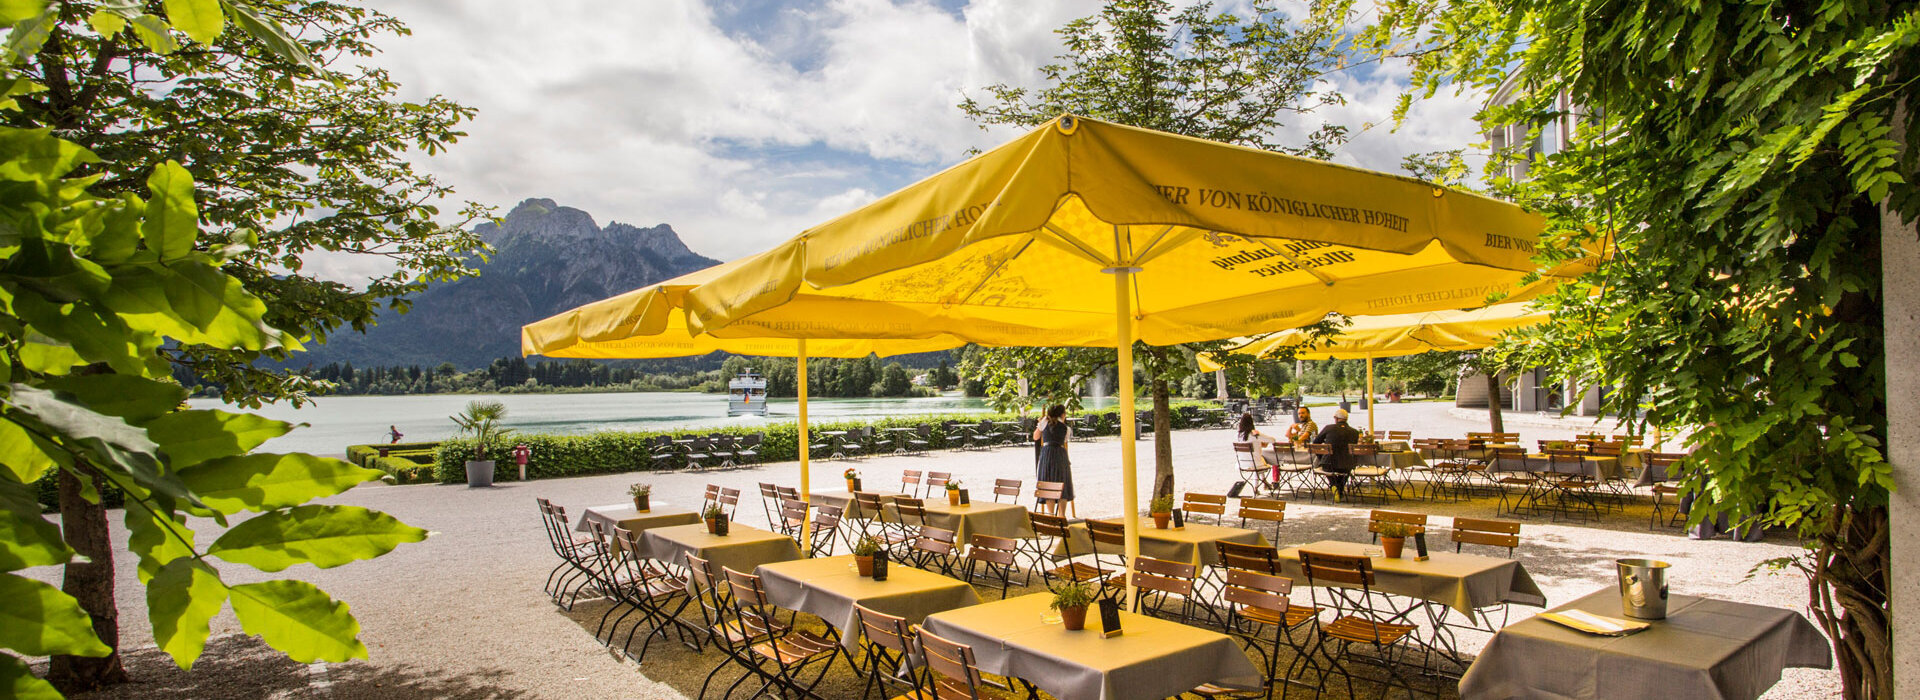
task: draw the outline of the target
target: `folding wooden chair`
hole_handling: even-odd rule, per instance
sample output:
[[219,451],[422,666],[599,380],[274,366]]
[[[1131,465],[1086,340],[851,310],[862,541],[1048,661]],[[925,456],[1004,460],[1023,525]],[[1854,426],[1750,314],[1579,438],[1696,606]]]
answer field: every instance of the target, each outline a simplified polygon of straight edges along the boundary
[[969,584],[973,583],[980,570],[984,569],[986,576],[999,581],[1002,600],[1006,597],[1010,587],[1011,575],[1017,567],[1018,542],[1012,539],[982,534],[973,534],[966,555],[966,579]]
[[1424,530],[1428,521],[1428,516],[1423,513],[1416,513],[1378,509],[1373,509],[1370,514],[1368,529],[1371,537],[1370,541],[1377,542],[1379,529],[1383,523],[1396,523],[1408,525],[1419,529]]
[[[1348,662],[1373,665],[1385,670],[1388,679],[1382,682],[1382,695],[1394,682],[1411,696],[1415,693],[1409,680],[1401,675],[1410,665],[1393,658],[1393,651],[1404,649],[1416,626],[1379,620],[1374,611],[1385,608],[1376,606],[1372,598],[1375,578],[1370,559],[1363,556],[1350,556],[1300,550],[1300,563],[1316,608],[1329,607],[1335,610],[1336,618],[1322,626],[1318,649],[1323,649],[1332,669],[1345,677],[1349,697],[1358,697],[1353,687],[1354,675],[1347,667]],[[1366,654],[1353,654],[1352,649],[1357,644],[1371,650]],[[1327,605],[1322,605],[1321,596],[1326,595]]]
[[971,647],[948,640],[922,630],[915,637],[930,673],[928,688],[906,697],[912,700],[1012,700],[1015,696],[1010,688],[994,684],[984,678],[977,667]]
[[1223,495],[1188,492],[1184,494],[1182,507],[1187,521],[1193,521],[1197,515],[1211,515],[1216,525],[1221,523],[1221,519],[1226,511],[1227,496]]
[[[748,646],[746,658],[750,661],[755,673],[765,681],[751,696],[758,697],[771,688],[779,688],[782,695],[790,689],[803,697],[817,698],[813,691],[844,651],[835,641],[806,631],[774,625],[773,621],[779,609],[768,601],[759,576],[729,569],[723,569],[732,594],[733,620],[741,637],[765,638]],[[803,680],[802,675],[812,675],[812,680]]]
[[1008,502],[1017,504],[1023,483],[1021,480],[1009,479],[996,479],[994,489],[994,499],[996,503],[1002,502],[1002,497],[1008,498]]

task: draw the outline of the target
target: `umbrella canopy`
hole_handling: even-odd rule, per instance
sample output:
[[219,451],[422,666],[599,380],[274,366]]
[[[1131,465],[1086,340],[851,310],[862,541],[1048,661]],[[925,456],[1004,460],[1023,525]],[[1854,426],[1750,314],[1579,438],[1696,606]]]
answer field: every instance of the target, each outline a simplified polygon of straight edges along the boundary
[[[1333,311],[1356,315],[1440,310],[1473,305],[1492,293],[1525,299],[1552,285],[1547,279],[1528,283],[1542,220],[1510,204],[1398,177],[1262,151],[1064,115],[1033,132],[802,234],[686,293],[692,331],[715,333],[742,326],[785,337],[849,337],[819,332],[809,325],[834,316],[876,320],[866,338],[919,338],[932,331],[991,345],[1114,346],[1118,356],[1122,416],[1133,413],[1132,342],[1170,344],[1292,329],[1317,321]],[[1121,477],[1129,562],[1137,556],[1138,502],[1132,420],[1121,420]]]
[[[1478,349],[1490,346],[1507,330],[1544,323],[1550,316],[1526,303],[1503,303],[1472,310],[1356,317],[1352,325],[1318,345],[1306,345],[1314,340],[1309,333],[1299,330],[1277,333],[1234,348],[1231,352],[1262,357],[1288,347],[1300,347],[1293,355],[1299,359],[1316,360],[1406,356],[1432,351],[1453,351]],[[1208,355],[1201,355],[1197,360],[1202,371],[1216,371],[1222,366]]]

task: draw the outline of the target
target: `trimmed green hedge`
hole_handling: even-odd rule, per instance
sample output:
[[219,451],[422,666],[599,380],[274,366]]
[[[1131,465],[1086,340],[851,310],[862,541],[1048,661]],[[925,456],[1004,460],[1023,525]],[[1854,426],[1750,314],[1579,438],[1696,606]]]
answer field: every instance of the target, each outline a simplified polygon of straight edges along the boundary
[[403,452],[432,453],[441,443],[436,442],[407,442],[391,444],[375,444],[355,445],[347,446],[345,460],[361,467],[373,468],[372,460],[378,458],[379,449],[387,447],[390,456]]
[[418,460],[410,457],[391,456],[384,458],[374,457],[369,466],[388,474],[390,483],[407,484],[432,482],[436,477],[436,467],[431,453],[421,453]]
[[[514,445],[527,444],[531,450],[526,477],[536,479],[652,470],[649,445],[659,434],[681,439],[720,434],[743,436],[759,433],[765,436],[752,463],[797,461],[797,424],[782,423],[762,426],[686,430],[629,432],[609,431],[577,435],[516,433],[487,447],[486,458],[496,461],[495,480],[518,480],[518,470],[510,455]],[[844,421],[811,424],[810,431],[817,441],[820,432],[872,426],[877,429],[931,425],[932,449],[952,449],[959,443],[948,444],[942,422],[947,420],[976,424],[983,419],[998,421],[1019,419],[1016,414],[964,414],[910,415],[870,421]],[[442,483],[463,483],[466,479],[464,463],[473,456],[473,443],[470,439],[453,439],[438,444],[435,474]],[[1170,423],[1175,430],[1193,425],[1197,408],[1213,405],[1199,402],[1179,402],[1174,405]],[[1083,412],[1079,415],[1095,419],[1095,436],[1113,435],[1119,432],[1114,409]]]

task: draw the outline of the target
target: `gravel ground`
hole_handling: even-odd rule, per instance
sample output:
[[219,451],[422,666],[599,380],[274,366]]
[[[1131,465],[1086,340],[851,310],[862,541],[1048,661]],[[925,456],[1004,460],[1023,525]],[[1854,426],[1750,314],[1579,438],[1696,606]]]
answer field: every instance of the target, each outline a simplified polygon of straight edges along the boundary
[[[377,508],[433,532],[432,538],[375,560],[324,571],[301,565],[279,575],[312,581],[352,606],[372,659],[339,664],[298,665],[245,635],[229,611],[215,618],[208,652],[191,673],[180,672],[153,645],[131,558],[120,558],[119,604],[128,665],[137,683],[80,698],[692,698],[717,656],[656,642],[644,668],[609,652],[591,635],[605,604],[585,602],[566,614],[549,603],[540,588],[555,561],[532,502],[544,496],[576,513],[585,507],[621,503],[626,485],[640,480],[654,484],[656,507],[691,507],[707,482],[742,488],[741,521],[762,525],[756,482],[797,483],[794,462],[703,473],[625,474],[506,484],[483,490],[437,485],[360,487],[331,501]],[[1797,544],[1779,536],[1760,543],[1689,540],[1673,529],[1648,530],[1648,507],[1638,503],[1597,523],[1552,523],[1546,518],[1527,519],[1519,558],[1555,605],[1611,584],[1613,558],[1651,555],[1672,562],[1673,591],[1805,611],[1805,582],[1798,574],[1753,573],[1759,562],[1798,553]],[[987,452],[942,452],[924,456],[877,457],[853,463],[874,485],[891,481],[900,469],[942,469],[976,485],[998,477],[1032,480],[1031,451],[1005,448]],[[1194,430],[1173,434],[1175,465],[1180,488],[1221,493],[1236,478],[1227,430]],[[1072,444],[1080,516],[1100,517],[1120,514],[1117,439]],[[1290,546],[1325,539],[1365,540],[1366,507],[1294,502],[1276,542]],[[1484,413],[1424,403],[1382,405],[1375,427],[1413,430],[1416,436],[1456,436],[1485,427]],[[1829,671],[1790,668],[1766,698],[1830,698],[1838,693],[1838,675]],[[1526,440],[1563,438],[1596,429],[1591,419],[1560,420],[1528,414],[1508,416],[1508,425]],[[1390,507],[1441,516],[1491,517],[1493,498],[1455,503],[1400,502]],[[844,461],[817,465],[814,484],[822,490],[837,490]],[[828,697],[857,694],[857,681],[839,670]],[[225,572],[230,583],[269,578],[234,565]],[[1463,634],[1461,642],[1468,651],[1480,649],[1487,635]],[[58,569],[42,567],[25,573],[57,583]],[[211,542],[218,527],[197,521],[200,541]],[[1152,441],[1140,441],[1139,460],[1150,466]],[[126,534],[115,513],[114,536],[123,547]],[[1365,412],[1355,412],[1353,424],[1365,428]],[[1515,607],[1514,620],[1535,610]],[[1331,411],[1315,412],[1324,424]]]

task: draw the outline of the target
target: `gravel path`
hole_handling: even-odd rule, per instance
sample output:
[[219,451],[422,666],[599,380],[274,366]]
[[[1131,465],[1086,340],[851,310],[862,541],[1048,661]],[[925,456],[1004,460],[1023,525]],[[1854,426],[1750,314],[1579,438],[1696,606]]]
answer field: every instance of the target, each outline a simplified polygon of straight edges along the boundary
[[[645,670],[606,651],[590,634],[603,608],[583,603],[571,614],[556,611],[539,589],[555,561],[533,506],[535,497],[546,497],[576,513],[585,507],[621,503],[627,483],[652,482],[656,507],[691,507],[707,482],[742,488],[741,521],[762,525],[756,482],[797,483],[794,462],[704,473],[625,474],[506,484],[489,489],[436,485],[362,487],[331,501],[377,508],[434,533],[427,542],[406,546],[385,557],[325,571],[302,566],[281,573],[313,582],[352,606],[373,659],[342,664],[297,665],[243,634],[229,611],[215,618],[207,655],[192,673],[182,673],[154,648],[131,558],[118,560],[121,621],[137,683],[83,698],[676,698],[693,696],[716,654],[698,655],[657,642]],[[1611,585],[1613,558],[1650,555],[1672,562],[1673,591],[1803,610],[1805,582],[1798,574],[1751,573],[1761,561],[1798,553],[1797,543],[1778,537],[1759,543],[1689,540],[1673,530],[1648,531],[1648,508],[1637,505],[1595,524],[1549,523],[1545,517],[1527,520],[1520,557],[1553,604]],[[924,456],[877,457],[853,463],[875,485],[893,481],[900,469],[939,468],[978,486],[998,477],[1032,480],[1031,451],[1005,448],[988,452],[939,452]],[[1236,477],[1227,430],[1175,432],[1175,470],[1180,488],[1222,493]],[[1100,517],[1120,513],[1117,438],[1071,445],[1081,517]],[[1324,539],[1365,539],[1366,508],[1295,502],[1277,540],[1289,546]],[[1413,430],[1416,436],[1454,436],[1485,428],[1484,414],[1425,403],[1382,405],[1375,427]],[[1766,698],[1832,697],[1839,691],[1836,672],[1791,668]],[[1595,429],[1590,419],[1563,421],[1528,414],[1508,419],[1525,440],[1562,439]],[[1402,502],[1391,507],[1449,516],[1491,517],[1492,498],[1457,503]],[[838,491],[843,461],[816,465],[814,486]],[[229,583],[268,578],[236,566],[226,570]],[[1139,442],[1139,457],[1151,475],[1152,442]],[[57,583],[58,569],[42,567],[26,574]],[[202,543],[214,539],[217,527],[196,521]],[[1486,636],[1462,635],[1465,649],[1478,650]],[[126,534],[115,514],[114,537],[123,547]],[[1355,412],[1353,424],[1365,427],[1365,413]],[[1332,411],[1321,408],[1315,415],[1324,423]],[[1534,609],[1515,608],[1515,620]]]

